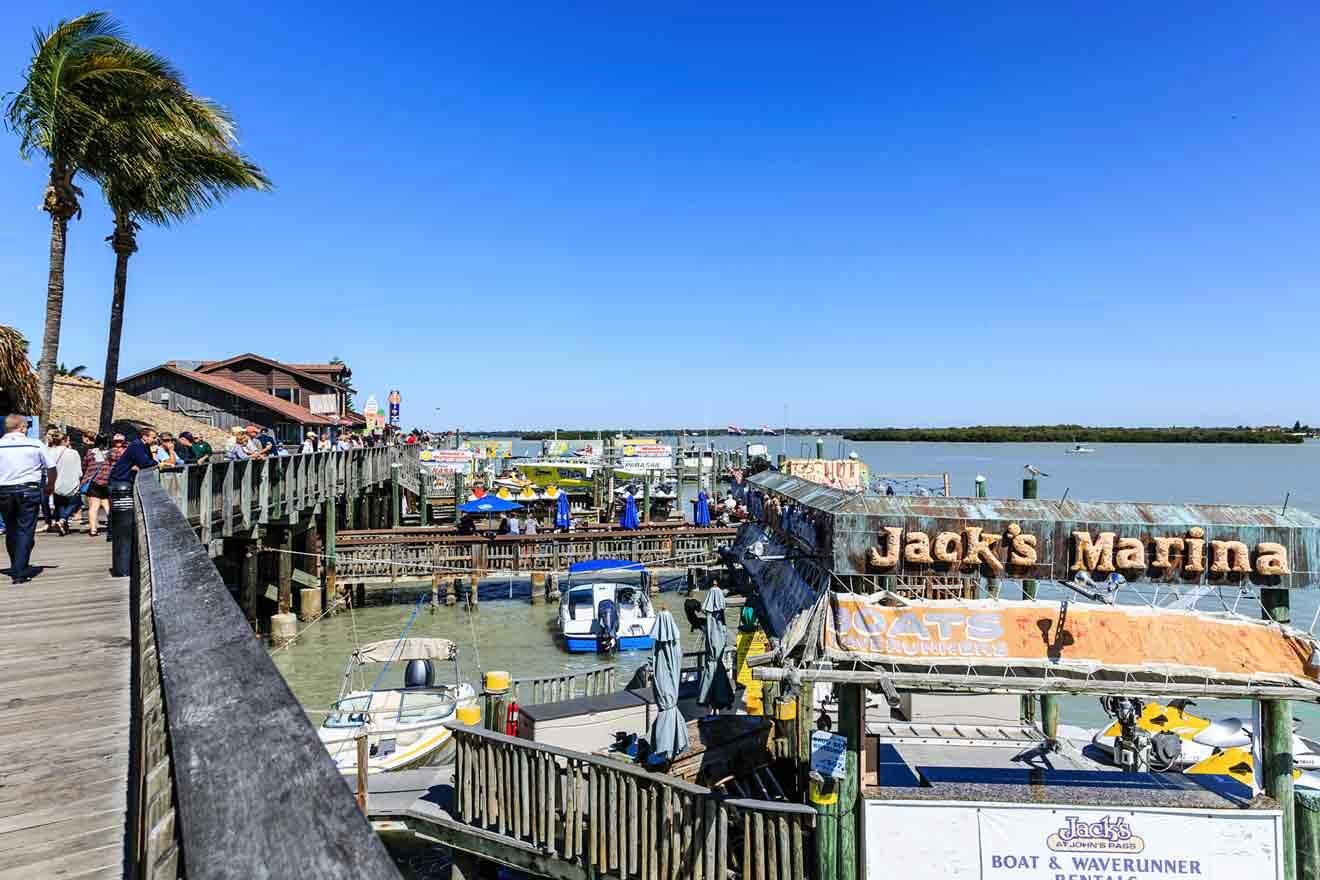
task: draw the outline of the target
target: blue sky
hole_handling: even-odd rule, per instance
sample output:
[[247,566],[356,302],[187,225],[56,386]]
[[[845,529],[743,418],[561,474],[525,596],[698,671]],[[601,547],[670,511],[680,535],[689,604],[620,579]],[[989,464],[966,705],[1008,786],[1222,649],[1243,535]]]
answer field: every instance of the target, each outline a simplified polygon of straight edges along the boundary
[[[963,4],[665,4],[651,12],[620,12],[620,4],[325,3],[113,5],[134,39],[173,58],[195,89],[226,104],[239,119],[244,147],[276,181],[275,193],[246,195],[183,227],[144,230],[130,270],[124,373],[172,358],[215,358],[249,350],[296,362],[343,356],[364,393],[401,389],[406,424],[527,427],[781,422],[786,404],[794,424],[885,425],[1051,422],[1170,424],[1320,421],[1316,396],[1320,205],[1320,8],[1311,3],[1003,4],[974,13]],[[49,225],[38,209],[45,167],[18,160],[15,138],[0,159],[0,317],[40,344]],[[71,228],[61,359],[101,374],[113,266],[107,213],[88,182],[84,217]],[[9,5],[0,39],[0,92],[16,87],[34,27],[84,9],[42,2]]]

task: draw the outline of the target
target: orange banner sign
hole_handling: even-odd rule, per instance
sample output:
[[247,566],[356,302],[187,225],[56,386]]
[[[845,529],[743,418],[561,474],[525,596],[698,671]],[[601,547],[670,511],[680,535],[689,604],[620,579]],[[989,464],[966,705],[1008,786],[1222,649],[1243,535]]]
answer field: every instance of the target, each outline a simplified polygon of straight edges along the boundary
[[1106,670],[1220,678],[1235,681],[1265,677],[1291,679],[1314,687],[1318,670],[1308,667],[1314,643],[1303,634],[1274,625],[1226,616],[1137,606],[1068,605],[1062,620],[1059,602],[933,601],[895,607],[879,605],[873,597],[851,594],[831,594],[830,614],[822,635],[826,657],[925,666],[1046,666],[1086,673]]

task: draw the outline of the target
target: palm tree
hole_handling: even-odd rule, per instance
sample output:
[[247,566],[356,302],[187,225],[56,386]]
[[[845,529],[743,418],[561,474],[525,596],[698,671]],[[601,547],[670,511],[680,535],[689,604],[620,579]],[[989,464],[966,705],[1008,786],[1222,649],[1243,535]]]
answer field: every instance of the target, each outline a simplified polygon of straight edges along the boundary
[[[136,234],[144,222],[167,227],[171,221],[186,219],[217,204],[225,195],[240,189],[269,190],[270,183],[263,171],[236,151],[233,122],[221,107],[185,92],[155,99],[150,95],[125,95],[134,108],[128,112],[160,113],[164,137],[137,161],[117,162],[97,175],[115,219],[114,231],[106,238],[117,256],[99,422],[102,433],[111,429],[125,303],[128,260],[137,249]],[[104,154],[117,156],[135,145],[110,143],[102,145]]]
[[85,374],[86,365],[77,365],[72,367],[66,366],[62,361],[57,365],[56,374],[61,377],[78,377]]
[[[117,97],[148,82],[166,85],[178,77],[164,60],[123,40],[118,24],[106,14],[98,12],[63,21],[47,32],[38,31],[22,89],[15,93],[6,109],[6,124],[20,136],[20,153],[26,158],[38,153],[48,160],[50,169],[42,207],[51,217],[47,303],[41,355],[38,365],[42,426],[48,422],[58,353],[64,291],[64,271],[68,221],[81,214],[79,202],[82,193],[75,181],[78,173],[96,174],[98,164],[107,158],[94,153],[97,137],[111,131],[121,141],[152,143],[162,134],[151,126],[155,120],[144,115],[128,121],[117,114],[124,107]],[[130,162],[135,153],[119,158]]]

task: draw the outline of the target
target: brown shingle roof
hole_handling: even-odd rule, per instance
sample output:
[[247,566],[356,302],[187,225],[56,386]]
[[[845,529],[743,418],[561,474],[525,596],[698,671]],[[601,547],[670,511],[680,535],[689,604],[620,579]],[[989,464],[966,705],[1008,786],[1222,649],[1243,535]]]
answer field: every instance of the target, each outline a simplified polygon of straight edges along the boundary
[[198,371],[210,374],[238,361],[250,359],[260,362],[272,367],[283,369],[297,374],[310,381],[321,384],[333,386],[337,384],[319,376],[313,375],[302,370],[300,366],[281,362],[253,353],[245,353],[218,361],[210,361],[199,364]]
[[330,418],[312,413],[309,409],[258,390],[242,383],[222,375],[180,369],[167,363],[139,373],[120,381],[122,383],[156,371],[166,371],[202,384],[207,385],[258,405],[289,420],[302,424],[329,425],[333,424]]

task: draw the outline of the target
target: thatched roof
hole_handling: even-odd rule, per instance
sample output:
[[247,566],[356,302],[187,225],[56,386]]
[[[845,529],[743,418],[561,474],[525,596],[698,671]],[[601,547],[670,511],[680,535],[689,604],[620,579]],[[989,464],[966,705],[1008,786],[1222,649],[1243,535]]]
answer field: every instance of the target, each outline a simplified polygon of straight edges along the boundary
[[4,414],[15,412],[27,415],[37,415],[40,410],[40,398],[37,378],[29,362],[24,338],[16,329],[0,324],[0,410]]
[[[113,428],[131,438],[143,427],[152,427],[159,431],[168,431],[175,434],[184,431],[203,437],[218,450],[224,448],[226,431],[166,409],[161,406],[122,392],[115,392]],[[54,398],[51,417],[52,424],[74,431],[90,438],[95,435],[98,427],[102,387],[101,383],[84,377],[70,377],[58,376],[55,381]]]

